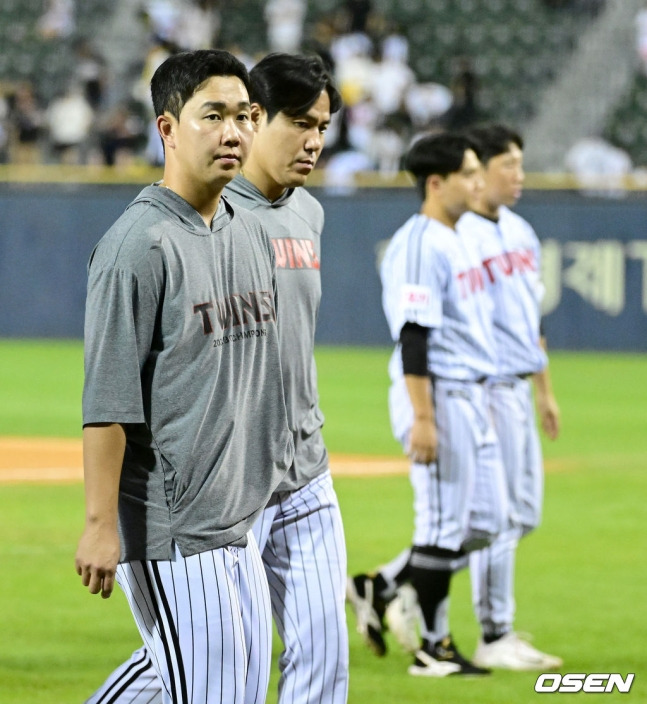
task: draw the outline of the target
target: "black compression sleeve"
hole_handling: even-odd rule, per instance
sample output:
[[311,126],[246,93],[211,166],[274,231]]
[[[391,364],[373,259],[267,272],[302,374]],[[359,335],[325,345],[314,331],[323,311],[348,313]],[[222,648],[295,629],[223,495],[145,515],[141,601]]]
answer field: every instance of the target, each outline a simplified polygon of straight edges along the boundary
[[414,323],[406,323],[401,330],[400,337],[401,351],[404,374],[419,376],[426,376],[428,372],[427,361],[427,343],[429,328],[423,327]]

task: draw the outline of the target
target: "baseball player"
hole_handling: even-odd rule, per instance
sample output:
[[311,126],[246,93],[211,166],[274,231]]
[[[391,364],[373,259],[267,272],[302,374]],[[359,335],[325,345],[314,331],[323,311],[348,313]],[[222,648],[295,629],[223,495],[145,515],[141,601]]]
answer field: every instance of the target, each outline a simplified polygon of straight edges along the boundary
[[494,330],[498,354],[497,375],[488,379],[487,392],[490,409],[502,450],[511,512],[509,525],[489,547],[470,556],[473,599],[482,634],[473,660],[485,667],[543,671],[561,666],[562,660],[558,657],[541,652],[513,630],[514,601],[514,561],[519,539],[537,527],[540,521],[543,493],[543,472],[540,443],[536,426],[530,377],[534,378],[538,411],[542,426],[548,437],[554,441],[559,432],[559,410],[552,390],[545,351],[545,341],[540,330],[540,306],[543,290],[540,280],[540,244],[530,224],[509,209],[520,197],[523,184],[523,140],[517,133],[503,125],[488,125],[471,131],[470,135],[480,146],[485,172],[485,189],[475,212],[465,214],[459,222],[458,229],[474,249],[480,252],[485,282],[494,302]]
[[163,702],[206,704],[264,702],[269,677],[271,633],[268,584],[251,528],[293,460],[293,442],[285,405],[276,314],[276,274],[273,248],[258,218],[220,197],[224,186],[236,176],[251,147],[253,132],[247,70],[229,52],[198,51],[173,55],[156,70],[150,87],[165,155],[164,181],[144,189],[96,246],[90,259],[85,325],[85,378],[83,402],[86,521],[76,554],[76,570],[91,593],[110,597],[116,578],[125,593],[161,687]]
[[[544,431],[551,440],[559,434],[559,411],[552,390],[539,317],[542,288],[539,277],[540,245],[532,227],[523,219],[508,209],[520,199],[523,183],[523,140],[517,133],[503,125],[490,125],[471,130],[470,137],[478,143],[484,168],[485,188],[475,210],[462,215],[457,226],[469,247],[480,254],[484,280],[493,302],[494,332],[497,350],[497,374],[486,383],[488,402],[502,451],[510,508],[510,523],[487,549],[470,553],[470,563],[474,605],[483,632],[473,659],[476,664],[486,667],[520,670],[546,670],[560,667],[563,661],[558,657],[541,652],[513,630],[515,552],[519,540],[540,523],[543,488],[543,470],[529,378],[535,381],[536,401]],[[406,647],[416,629],[416,608],[395,598],[408,578],[408,550],[371,576],[358,574],[355,578],[361,592],[373,595],[372,603],[363,598],[361,631],[374,650],[385,649],[383,636],[384,620],[400,642]]]
[[[319,408],[314,351],[315,324],[321,295],[320,272],[320,238],[324,222],[321,205],[302,188],[315,165],[324,144],[324,134],[332,114],[341,108],[341,100],[319,58],[271,53],[250,71],[252,108],[259,127],[244,171],[225,188],[228,200],[254,212],[261,219],[270,234],[276,257],[279,298],[278,316],[282,366],[290,426],[295,429],[295,460],[254,527],[268,579],[274,618],[285,649],[280,657],[279,703],[284,704],[345,704],[348,690],[348,639],[344,600],[346,554],[341,517],[329,470],[327,453],[320,433],[324,418]],[[155,673],[143,648],[109,678],[89,702],[155,702]]]
[[[406,167],[416,178],[423,201],[422,208],[397,231],[388,246],[381,267],[384,309],[396,347],[389,366],[391,381],[389,404],[393,430],[412,460],[410,475],[414,490],[415,532],[407,569],[423,615],[422,642],[408,673],[434,677],[487,674],[488,670],[477,667],[459,653],[449,631],[445,610],[452,573],[466,564],[469,552],[487,545],[504,528],[507,517],[507,503],[499,448],[487,408],[485,381],[496,369],[490,302],[480,275],[480,263],[454,228],[460,216],[475,204],[482,188],[481,167],[473,144],[463,136],[440,134],[419,138],[406,156]],[[350,601],[356,608],[371,599],[360,589],[372,585],[372,580],[350,580],[348,585]]]

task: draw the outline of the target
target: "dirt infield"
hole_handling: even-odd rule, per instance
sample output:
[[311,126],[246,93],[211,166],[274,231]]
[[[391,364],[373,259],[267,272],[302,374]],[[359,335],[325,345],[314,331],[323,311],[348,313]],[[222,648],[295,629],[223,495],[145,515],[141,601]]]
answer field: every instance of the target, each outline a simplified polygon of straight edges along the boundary
[[[83,479],[82,460],[82,445],[80,440],[69,439],[14,438],[0,437],[0,483],[26,483],[79,482]],[[408,474],[409,464],[407,458],[356,455],[332,454],[330,458],[330,465],[333,476],[387,476]],[[576,470],[581,463],[576,460],[552,460],[545,463],[546,472]]]
[[82,477],[82,447],[81,440],[63,439],[15,438],[0,438],[0,482],[41,482],[80,481]]
[[[82,446],[80,440],[65,439],[17,438],[0,438],[0,483],[55,482],[77,482],[83,479],[82,462]],[[375,457],[348,455],[331,455],[331,469],[334,475],[350,476],[407,474],[408,464],[405,458]]]

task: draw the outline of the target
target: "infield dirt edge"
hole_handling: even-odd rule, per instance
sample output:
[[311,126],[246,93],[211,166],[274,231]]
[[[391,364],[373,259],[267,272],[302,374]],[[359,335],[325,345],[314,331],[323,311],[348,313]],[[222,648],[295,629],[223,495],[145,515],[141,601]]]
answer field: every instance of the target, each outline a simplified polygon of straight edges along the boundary
[[[78,482],[83,480],[82,445],[81,439],[66,439],[23,437],[0,437],[0,483],[41,483]],[[330,457],[330,465],[333,476],[378,476],[407,475],[409,470],[409,461],[404,457],[360,455],[332,453]],[[565,460],[545,462],[547,471],[557,471],[577,468],[580,462]]]
[[[27,438],[21,437],[0,437],[0,483],[29,482],[74,482],[81,481],[83,477],[82,464],[82,442],[78,439]],[[408,464],[406,458],[337,454],[333,454],[330,458],[331,470],[334,475],[353,476],[373,476],[407,474]]]

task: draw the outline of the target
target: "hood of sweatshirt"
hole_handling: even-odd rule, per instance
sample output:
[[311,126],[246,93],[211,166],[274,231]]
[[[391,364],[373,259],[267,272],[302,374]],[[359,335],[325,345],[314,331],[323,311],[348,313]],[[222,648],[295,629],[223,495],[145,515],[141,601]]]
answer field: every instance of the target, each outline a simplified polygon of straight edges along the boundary
[[274,208],[280,208],[290,203],[295,192],[295,188],[290,188],[275,201],[271,201],[249,180],[239,174],[228,184],[225,190],[225,196],[228,191],[245,196],[255,202]]
[[128,209],[137,204],[148,204],[165,211],[180,223],[184,229],[198,236],[209,236],[230,224],[235,216],[234,210],[231,204],[227,202],[226,197],[221,196],[217,210],[212,220],[211,228],[207,227],[201,216],[194,207],[171,189],[155,184],[153,184],[144,188],[134,200],[129,204]]

